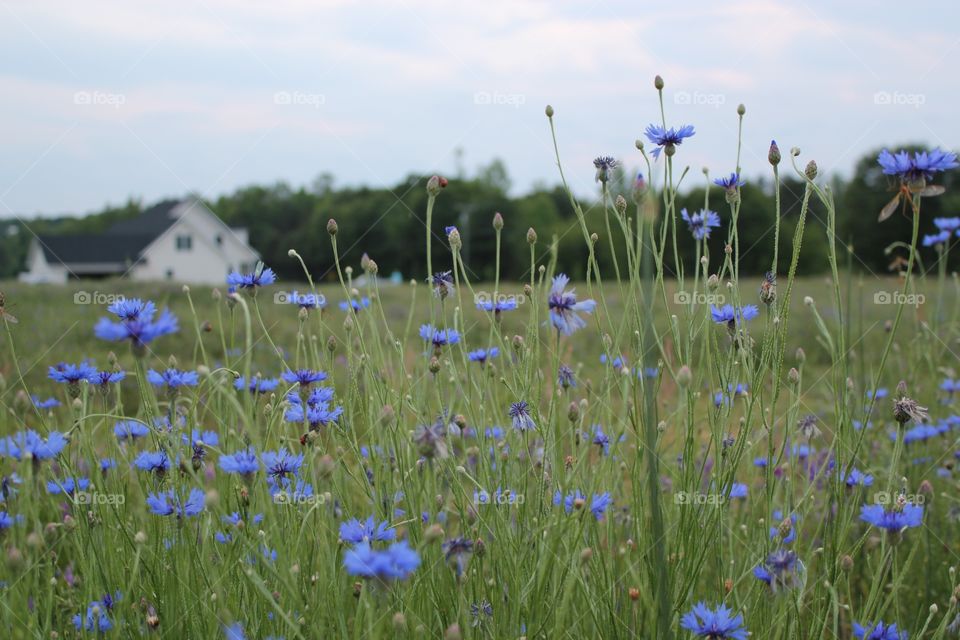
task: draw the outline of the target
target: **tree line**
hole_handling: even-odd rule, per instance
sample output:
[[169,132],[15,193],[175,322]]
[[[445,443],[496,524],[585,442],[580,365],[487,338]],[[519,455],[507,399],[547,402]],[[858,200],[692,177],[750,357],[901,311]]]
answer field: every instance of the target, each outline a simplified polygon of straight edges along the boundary
[[[402,278],[425,277],[425,176],[411,175],[390,188],[336,187],[332,177],[324,174],[311,185],[297,188],[282,183],[266,186],[248,186],[206,202],[229,226],[248,228],[252,244],[281,278],[295,282],[305,279],[299,264],[288,256],[289,249],[296,249],[318,281],[334,279],[332,248],[326,228],[328,218],[337,219],[339,248],[343,264],[358,266],[364,252],[377,261],[382,277],[397,272]],[[558,267],[576,279],[583,277],[588,251],[567,193],[560,187],[539,186],[524,195],[510,196],[510,182],[502,162],[495,161],[472,176],[454,176],[437,200],[433,215],[434,263],[438,269],[450,267],[444,228],[456,225],[462,238],[464,260],[476,280],[494,279],[496,240],[492,222],[494,212],[500,212],[505,222],[501,251],[501,276],[506,279],[527,279],[530,264],[527,228],[536,229],[538,259],[543,261],[553,238],[557,238]],[[878,225],[877,213],[893,195],[894,185],[875,162],[879,149],[859,159],[850,178],[829,177],[838,207],[838,239],[852,267],[882,276],[907,252],[903,247],[888,248],[898,241],[909,242],[911,229],[909,216],[899,213]],[[0,222],[0,278],[11,278],[23,270],[27,249],[34,234],[98,233],[120,220],[133,218],[151,204],[134,200],[85,216]],[[772,171],[768,177],[748,180],[742,188],[739,221],[741,273],[763,274],[771,267],[776,209]],[[805,189],[785,158],[780,167],[780,271],[785,270]],[[824,212],[812,198],[798,266],[802,274],[816,274],[828,270]],[[936,178],[948,191],[941,197],[924,199],[920,234],[934,234],[933,218],[960,215],[960,192],[955,171]],[[597,196],[581,200],[589,231],[600,236],[596,246],[602,272],[612,275],[613,267],[598,184]],[[720,215],[723,225],[707,240],[711,256],[719,256],[723,250],[731,214],[722,189],[710,185],[709,206]],[[704,206],[708,178],[692,170],[685,179],[678,206],[695,212]],[[682,221],[678,220],[678,250],[688,272],[695,260],[695,244]],[[619,168],[610,185],[610,200],[622,193],[630,203],[634,173]],[[932,268],[938,256],[934,247],[921,249],[924,268]],[[623,242],[617,224],[611,224],[616,245]],[[626,215],[637,215],[631,202]],[[671,247],[667,254],[668,264],[673,264]],[[567,170],[592,171],[592,166]],[[625,260],[624,249],[616,253]]]

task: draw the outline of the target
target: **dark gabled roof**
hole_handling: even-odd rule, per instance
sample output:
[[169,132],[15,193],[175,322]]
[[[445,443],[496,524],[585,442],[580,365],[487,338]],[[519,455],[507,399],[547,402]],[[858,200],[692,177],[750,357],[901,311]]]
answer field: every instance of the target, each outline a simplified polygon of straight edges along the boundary
[[177,200],[165,200],[151,207],[136,217],[116,223],[101,234],[61,235],[45,235],[37,237],[48,263],[129,265],[137,260],[141,251],[171,226],[178,219],[171,214],[182,201]]
[[121,265],[130,264],[137,260],[140,253],[156,236],[146,234],[85,234],[81,235],[53,236],[38,236],[39,244],[43,251],[47,262],[51,264],[114,264]]
[[110,235],[148,235],[155,238],[164,232],[178,219],[171,215],[173,210],[183,202],[179,200],[165,200],[151,207],[136,217],[116,223],[104,232]]

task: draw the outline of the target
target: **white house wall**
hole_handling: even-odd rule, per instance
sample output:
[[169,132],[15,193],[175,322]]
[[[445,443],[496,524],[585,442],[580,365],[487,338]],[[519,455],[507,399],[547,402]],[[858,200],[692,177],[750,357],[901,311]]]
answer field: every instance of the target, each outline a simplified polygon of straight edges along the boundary
[[19,275],[19,280],[28,283],[47,283],[62,284],[67,282],[68,272],[65,266],[59,263],[51,264],[46,260],[44,252],[35,238],[31,243],[27,258],[27,270]]
[[[145,249],[141,261],[131,270],[130,279],[141,281],[171,280],[194,284],[223,285],[227,274],[232,270],[252,269],[259,256],[203,206],[186,204],[179,209],[180,219]],[[178,250],[176,237],[189,234],[192,246],[189,250]],[[223,244],[218,246],[215,239],[219,235]]]

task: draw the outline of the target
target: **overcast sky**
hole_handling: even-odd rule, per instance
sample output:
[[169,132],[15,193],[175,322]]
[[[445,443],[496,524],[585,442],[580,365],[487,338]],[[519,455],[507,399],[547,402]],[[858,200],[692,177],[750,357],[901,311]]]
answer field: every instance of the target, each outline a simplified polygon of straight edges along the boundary
[[766,148],[773,137],[785,152],[797,145],[825,171],[848,173],[859,155],[875,147],[915,141],[957,150],[960,133],[956,63],[960,49],[960,4],[951,2],[899,5],[864,1],[714,2],[560,1],[322,0],[170,0],[160,3],[95,0],[0,1],[0,217],[87,212],[134,197],[152,201],[193,191],[212,197],[251,183],[309,184],[320,172],[332,172],[338,184],[392,185],[409,173],[454,173],[459,149],[468,172],[498,156],[506,162],[516,193],[558,179],[543,105],[554,105],[565,171],[581,192],[591,189],[593,157],[605,153],[640,167],[633,141],[660,116],[652,77],[663,75],[668,124],[694,124],[698,133],[678,151],[678,162],[717,174],[732,171],[736,150],[736,104],[746,104],[743,167],[747,180],[766,171]]

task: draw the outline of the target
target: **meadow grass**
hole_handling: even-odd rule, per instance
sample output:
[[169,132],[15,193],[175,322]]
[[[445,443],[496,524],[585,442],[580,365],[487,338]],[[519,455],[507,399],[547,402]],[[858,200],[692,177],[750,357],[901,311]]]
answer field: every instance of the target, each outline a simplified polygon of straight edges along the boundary
[[[358,264],[335,263],[335,285],[274,283],[268,270],[231,276],[235,290],[112,281],[82,282],[63,287],[5,284],[2,374],[0,625],[8,637],[380,638],[746,638],[947,638],[957,614],[956,404],[957,289],[943,269],[913,270],[924,189],[911,174],[900,194],[916,222],[904,278],[866,275],[832,235],[837,215],[829,189],[817,183],[816,166],[789,169],[805,180],[804,222],[813,200],[825,214],[816,224],[832,245],[826,277],[795,279],[803,221],[789,255],[773,256],[767,277],[739,274],[738,207],[738,176],[720,181],[717,232],[728,236],[728,251],[684,265],[673,258],[676,234],[703,231],[675,208],[674,159],[687,135],[653,127],[647,138],[663,150],[657,161],[638,145],[651,170],[635,186],[631,203],[606,191],[609,157],[595,162],[603,215],[588,214],[570,197],[590,258],[576,291],[557,271],[557,243],[493,215],[495,234],[527,234],[530,250],[529,281],[474,282],[460,255],[459,233],[431,228],[432,208],[442,200],[443,179],[428,180],[427,266],[412,283],[390,286],[376,279],[375,248]],[[615,271],[600,273],[598,251],[617,255]],[[600,247],[591,232],[600,223],[616,241]],[[327,226],[337,256],[337,224]],[[774,178],[783,167],[770,149]]]

